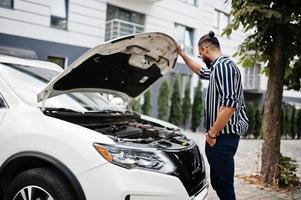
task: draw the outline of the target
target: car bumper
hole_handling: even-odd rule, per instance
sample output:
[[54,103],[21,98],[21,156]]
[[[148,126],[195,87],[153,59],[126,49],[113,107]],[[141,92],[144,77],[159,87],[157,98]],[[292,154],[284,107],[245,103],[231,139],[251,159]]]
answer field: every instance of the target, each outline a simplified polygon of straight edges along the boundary
[[182,183],[177,177],[145,170],[134,169],[130,170],[108,163],[77,175],[78,179],[82,186],[87,200],[155,200],[201,200],[206,197],[208,190],[208,184],[206,183],[202,190],[195,196],[190,197]]

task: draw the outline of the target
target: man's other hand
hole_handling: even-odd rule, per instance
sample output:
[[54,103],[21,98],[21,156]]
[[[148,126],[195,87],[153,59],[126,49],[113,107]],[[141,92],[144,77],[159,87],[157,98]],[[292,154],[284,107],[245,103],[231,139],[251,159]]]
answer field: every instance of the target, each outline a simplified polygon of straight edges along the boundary
[[216,138],[214,139],[209,137],[209,134],[208,136],[209,133],[206,133],[206,142],[210,145],[208,146],[213,147],[216,143]]

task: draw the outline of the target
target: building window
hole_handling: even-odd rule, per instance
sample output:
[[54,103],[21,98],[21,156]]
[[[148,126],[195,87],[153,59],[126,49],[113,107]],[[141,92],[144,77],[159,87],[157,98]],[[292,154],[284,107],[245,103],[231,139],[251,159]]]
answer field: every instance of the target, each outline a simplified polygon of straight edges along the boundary
[[217,28],[217,32],[220,36],[222,34],[224,29],[230,24],[230,15],[224,12],[217,10],[215,10],[215,18],[214,16],[215,21],[214,23],[216,30]]
[[185,52],[191,55],[193,55],[194,45],[194,40],[193,33],[194,33],[193,29],[176,23],[175,26],[175,38],[183,49],[184,49]]
[[47,60],[50,62],[54,63],[60,66],[64,69],[66,67],[67,63],[67,58],[63,57],[55,56],[48,56]]
[[194,6],[197,6],[198,2],[198,0],[179,0],[188,4],[190,4]]
[[258,64],[256,64],[250,67],[246,67],[245,70],[244,88],[247,89],[258,90],[260,86],[260,65]]
[[139,33],[144,32],[145,16],[144,14],[139,13],[121,8],[111,5],[108,4],[107,8],[106,29],[105,40],[111,40],[118,37],[135,34]]
[[0,0],[0,6],[2,7],[13,8],[13,5],[14,1],[12,0]]
[[67,25],[68,7],[68,0],[52,0],[51,3],[51,27],[53,27],[61,29],[67,29]]

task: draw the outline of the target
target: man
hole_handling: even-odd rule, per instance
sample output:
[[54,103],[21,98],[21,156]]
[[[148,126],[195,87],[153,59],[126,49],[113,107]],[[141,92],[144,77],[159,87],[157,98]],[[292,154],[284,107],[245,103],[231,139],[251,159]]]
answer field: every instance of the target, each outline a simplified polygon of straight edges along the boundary
[[210,32],[201,37],[198,43],[199,54],[208,69],[202,67],[188,56],[185,53],[179,46],[177,50],[179,54],[183,59],[189,68],[200,76],[200,78],[209,80],[208,90],[207,90],[205,106],[206,134],[206,140],[205,151],[210,167],[210,172],[211,184],[220,199],[225,200],[232,200],[236,199],[234,189],[234,158],[238,145],[240,136],[246,132],[248,127],[248,119],[246,115],[246,110],[243,95],[243,90],[241,82],[241,75],[239,69],[229,57],[222,55],[218,39],[214,36],[214,32]]

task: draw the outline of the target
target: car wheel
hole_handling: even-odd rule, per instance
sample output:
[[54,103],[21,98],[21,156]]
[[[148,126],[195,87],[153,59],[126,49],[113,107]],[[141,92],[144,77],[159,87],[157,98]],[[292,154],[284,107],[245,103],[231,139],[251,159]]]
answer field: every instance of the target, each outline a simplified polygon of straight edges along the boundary
[[6,192],[4,200],[75,200],[72,194],[72,189],[68,185],[65,180],[61,177],[59,173],[54,170],[46,168],[34,168],[36,169],[31,169],[24,172],[19,175],[9,184],[7,192]]

